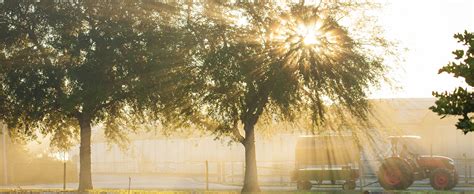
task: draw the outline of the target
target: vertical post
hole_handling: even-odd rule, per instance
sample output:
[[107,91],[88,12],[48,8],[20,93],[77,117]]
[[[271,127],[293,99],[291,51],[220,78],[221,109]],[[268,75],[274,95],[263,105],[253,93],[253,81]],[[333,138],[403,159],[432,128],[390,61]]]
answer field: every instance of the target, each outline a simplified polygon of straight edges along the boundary
[[115,164],[116,166],[115,161],[115,147],[113,146],[111,146],[110,150],[112,153],[112,162],[111,166],[112,170],[111,169],[112,173],[116,173],[115,170]]
[[468,169],[468,163],[466,153],[463,154],[465,166],[464,167],[465,173],[464,171],[465,183],[466,183],[470,182],[468,180],[468,171],[467,173]]
[[216,163],[217,167],[217,182],[222,183],[221,180],[222,174],[221,169],[222,171],[221,162],[217,161]]
[[131,192],[131,177],[129,177],[128,191],[128,194],[132,193]]
[[360,188],[362,192],[364,189],[365,181],[363,164],[365,164],[361,161],[362,159],[362,157],[359,161],[358,165],[359,167],[359,178]]
[[467,179],[468,184],[469,182],[470,180],[471,182],[472,174],[472,167],[473,166],[469,165],[469,179]]
[[205,164],[205,171],[206,187],[206,191],[209,190],[209,169],[208,162],[206,159]]
[[288,174],[287,173],[283,173],[283,168],[284,170],[283,164],[281,164],[278,162],[272,162],[273,164],[277,163],[277,166],[276,173],[277,171],[280,176],[280,185],[284,185],[284,183],[283,178],[284,174]]
[[3,143],[3,167],[4,175],[3,173],[4,179],[4,185],[8,185],[8,167],[7,162],[8,164],[7,151],[7,144],[6,139],[7,131],[5,125],[1,124],[0,123],[0,127],[2,127]]
[[64,152],[63,168],[63,190],[66,190],[66,167],[67,163],[66,156],[66,152]]
[[235,162],[231,161],[231,181],[233,184],[234,180],[234,163]]
[[226,168],[225,161],[223,161],[221,165],[222,182],[225,183],[226,182],[225,175],[226,177],[225,168]]

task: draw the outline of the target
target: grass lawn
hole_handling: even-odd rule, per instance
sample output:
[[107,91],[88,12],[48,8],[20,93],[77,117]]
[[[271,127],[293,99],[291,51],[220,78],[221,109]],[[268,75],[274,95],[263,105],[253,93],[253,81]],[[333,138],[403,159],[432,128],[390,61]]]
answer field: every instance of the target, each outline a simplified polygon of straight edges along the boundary
[[[215,191],[193,190],[130,190],[104,189],[95,189],[87,192],[93,194],[142,194],[239,194],[239,191]],[[334,191],[326,190],[328,191],[321,191],[313,190],[311,191],[271,191],[261,192],[261,194],[288,194],[293,193],[304,194],[308,193],[317,194],[344,194],[348,193],[351,194],[355,194],[364,193],[359,190],[351,191],[334,190]],[[67,190],[65,191],[61,189],[0,189],[0,193],[77,193],[77,190]],[[397,193],[404,194],[423,194],[432,193],[436,194],[451,193],[474,193],[474,192],[462,192],[442,191],[438,191],[428,190],[426,191],[396,191],[374,192],[375,194],[384,193],[393,194]]]

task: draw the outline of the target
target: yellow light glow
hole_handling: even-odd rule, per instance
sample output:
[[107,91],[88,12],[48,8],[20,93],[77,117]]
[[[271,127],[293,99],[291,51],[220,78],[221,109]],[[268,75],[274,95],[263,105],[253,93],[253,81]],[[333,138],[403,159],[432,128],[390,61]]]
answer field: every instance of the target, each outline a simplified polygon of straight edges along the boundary
[[55,159],[61,161],[68,161],[69,159],[69,154],[66,152],[53,152],[55,153],[51,153],[50,156]]
[[315,27],[315,25],[311,26],[307,26],[299,24],[296,30],[295,30],[302,40],[303,44],[307,46],[314,45],[316,45],[320,43],[319,39],[321,35],[321,33],[318,28],[317,30]]
[[313,33],[309,33],[304,36],[303,37],[303,43],[306,45],[314,45],[319,44],[319,40],[318,40],[316,35]]
[[281,18],[271,25],[271,29],[267,37],[267,42],[270,43],[271,47],[276,54],[284,57],[285,62],[288,67],[308,69],[316,59],[324,63],[328,60],[334,60],[343,57],[346,47],[342,45],[347,45],[344,41],[347,34],[338,26],[331,22],[332,20],[315,16],[313,17],[300,18],[297,14],[293,16],[286,16]]

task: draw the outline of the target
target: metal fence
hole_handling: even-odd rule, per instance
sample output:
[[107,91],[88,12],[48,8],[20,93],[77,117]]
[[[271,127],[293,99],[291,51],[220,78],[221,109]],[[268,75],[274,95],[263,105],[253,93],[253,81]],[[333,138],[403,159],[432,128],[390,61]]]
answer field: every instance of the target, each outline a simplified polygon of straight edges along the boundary
[[[37,162],[33,163],[21,162],[13,162],[8,165],[7,184],[12,185],[20,185],[43,184],[52,184],[63,183],[65,178],[66,178],[66,182],[78,182],[78,173],[77,169],[74,164],[68,163],[65,168],[64,163],[56,162],[57,163],[49,162]],[[2,178],[2,183],[4,183],[3,176]],[[63,177],[65,172],[67,176]]]
[[[122,176],[124,175],[129,176],[139,174],[176,177],[191,178],[197,181],[206,182],[206,174],[208,181],[212,183],[229,184],[235,185],[242,184],[244,176],[245,164],[241,161],[206,161],[188,161],[184,162],[166,161],[160,162],[94,162],[92,165],[94,174],[113,175]],[[59,164],[51,165],[42,164],[39,166],[30,166],[33,164],[21,163],[11,163],[11,171],[10,183],[34,184],[36,179],[29,180],[28,178],[39,177],[43,175],[45,170],[49,172],[50,183],[58,183],[62,181],[62,166]],[[291,175],[295,165],[293,161],[257,161],[259,180],[262,185],[272,185],[287,186],[293,184],[291,181]],[[460,177],[459,184],[474,184],[474,158],[455,158],[455,165]],[[362,175],[360,180],[363,185],[376,181],[376,173],[381,161],[373,160],[361,160],[361,169]],[[68,164],[68,182],[76,182],[78,166],[73,164]],[[29,173],[20,172],[20,170],[25,170]],[[29,175],[24,178],[20,175]]]
[[469,183],[474,183],[473,171],[474,165],[474,158],[469,158],[463,157],[465,158],[458,158],[454,159],[455,161],[456,168],[460,176],[460,182]]
[[[168,161],[164,162],[135,162],[93,163],[93,174],[149,174],[167,176],[189,177],[199,181],[205,181],[206,175],[206,161],[193,161],[181,162]],[[245,164],[241,161],[208,161],[207,174],[210,182],[226,184],[241,184],[244,176]],[[291,175],[295,165],[293,161],[258,161],[257,164],[259,177],[259,181],[263,184],[278,185],[287,185],[291,184]],[[474,184],[473,169],[474,171],[474,158],[455,158],[455,165],[460,177],[460,183]],[[361,160],[361,182],[366,183],[373,182],[376,178],[376,173],[381,161],[373,160]]]

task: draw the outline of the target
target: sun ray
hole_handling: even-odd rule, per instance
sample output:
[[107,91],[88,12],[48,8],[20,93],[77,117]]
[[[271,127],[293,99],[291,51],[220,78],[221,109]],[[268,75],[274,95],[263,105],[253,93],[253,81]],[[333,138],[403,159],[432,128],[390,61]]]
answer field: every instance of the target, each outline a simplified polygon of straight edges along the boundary
[[[272,53],[285,58],[291,57],[295,59],[284,59],[289,64],[285,64],[285,66],[297,68],[302,65],[304,69],[308,69],[310,64],[309,60],[315,59],[321,60],[320,63],[332,63],[345,53],[346,49],[350,48],[351,44],[346,31],[330,18],[324,18],[314,14],[310,14],[310,17],[304,17],[305,14],[300,15],[296,14],[291,15],[287,14],[275,18],[275,20],[271,25],[265,40],[269,45],[269,49]],[[299,63],[302,61],[308,61],[308,62]],[[301,58],[306,58],[305,60],[301,60]]]

